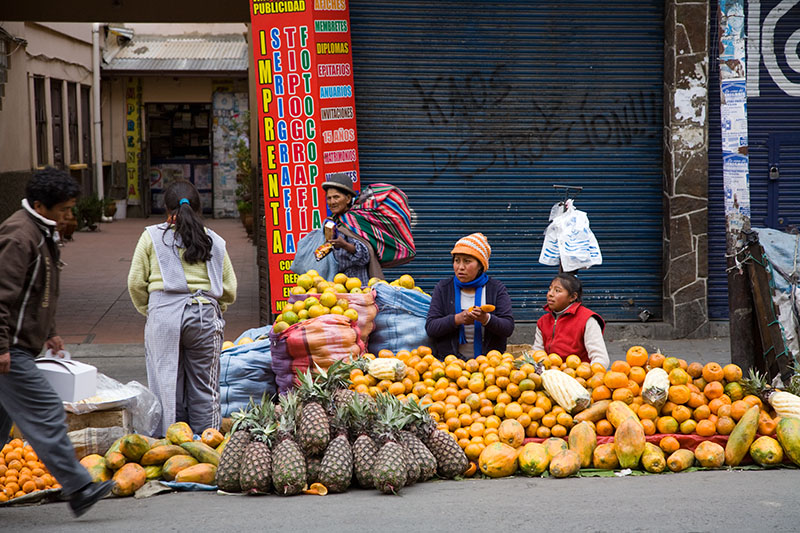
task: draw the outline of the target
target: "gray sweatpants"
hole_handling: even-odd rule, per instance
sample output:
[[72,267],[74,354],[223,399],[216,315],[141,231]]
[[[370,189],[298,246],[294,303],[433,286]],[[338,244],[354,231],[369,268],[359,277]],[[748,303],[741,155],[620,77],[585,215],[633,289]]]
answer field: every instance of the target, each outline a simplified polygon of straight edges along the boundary
[[185,421],[190,425],[194,433],[199,434],[205,429],[212,427],[219,430],[221,422],[220,391],[219,383],[221,346],[223,335],[224,321],[217,313],[216,306],[209,304],[190,304],[185,307],[182,321],[178,375],[176,390],[176,421]]
[[90,475],[75,457],[73,446],[67,435],[66,418],[62,401],[36,365],[32,354],[16,348],[11,348],[11,368],[9,374],[0,374],[0,442],[5,445],[14,422],[50,472],[63,487],[62,491],[64,495],[70,495],[92,482]]

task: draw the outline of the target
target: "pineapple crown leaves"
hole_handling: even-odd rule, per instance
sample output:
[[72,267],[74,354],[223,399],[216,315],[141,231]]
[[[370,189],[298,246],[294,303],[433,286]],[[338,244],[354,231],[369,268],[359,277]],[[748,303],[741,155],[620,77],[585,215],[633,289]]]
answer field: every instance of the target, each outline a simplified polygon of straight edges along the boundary
[[403,404],[397,398],[386,392],[376,395],[377,413],[375,424],[376,434],[387,440],[393,439],[400,430],[406,425],[407,417],[404,412]]
[[340,405],[336,410],[333,416],[330,420],[331,429],[333,434],[337,435],[342,434],[347,434],[350,418],[350,410],[348,409],[348,405]]
[[262,426],[259,426],[251,430],[251,433],[254,439],[265,443],[269,446],[272,442],[278,427],[277,422],[273,422]]
[[376,409],[373,403],[365,401],[360,394],[355,394],[351,400],[345,406],[347,411],[346,416],[351,432],[351,437],[356,438],[363,434],[368,434],[374,422],[376,414]]
[[520,358],[514,360],[514,364],[515,368],[521,368],[525,363],[535,366],[537,365],[537,363],[530,354],[526,353]]
[[315,362],[322,387],[328,391],[332,392],[338,389],[348,388],[351,383],[349,376],[353,368],[353,365],[343,360],[336,360],[327,370],[323,370]]
[[330,393],[320,384],[323,379],[321,374],[314,377],[309,368],[301,372],[298,368],[297,373],[298,379],[300,383],[297,389],[297,394],[302,403],[315,402],[327,406],[330,401]]
[[271,397],[268,398],[266,392],[262,396],[261,402],[253,408],[253,415],[258,427],[263,427],[275,422],[275,407]]
[[284,438],[289,437],[294,435],[296,428],[298,409],[298,398],[296,392],[290,391],[280,397],[279,401],[281,408],[281,413],[278,428],[278,433]]
[[748,372],[748,377],[741,380],[744,391],[748,394],[759,395],[763,394],[769,386],[766,383],[766,377],[757,370],[750,368]]

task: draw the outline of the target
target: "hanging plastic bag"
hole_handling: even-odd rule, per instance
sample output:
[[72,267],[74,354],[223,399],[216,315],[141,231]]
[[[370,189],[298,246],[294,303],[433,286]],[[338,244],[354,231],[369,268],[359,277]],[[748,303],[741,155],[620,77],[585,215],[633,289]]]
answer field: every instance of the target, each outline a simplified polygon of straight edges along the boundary
[[297,249],[291,268],[292,271],[298,274],[302,274],[312,269],[317,271],[319,275],[327,280],[331,280],[339,271],[338,262],[336,261],[334,253],[329,253],[318,260],[315,253],[318,247],[322,245],[326,242],[325,236],[323,230],[319,229],[310,232],[298,242]]
[[585,212],[571,208],[555,219],[559,222],[559,246],[562,268],[566,273],[582,269],[586,269],[594,265],[602,264],[602,257],[597,239],[590,229],[588,217]]
[[551,222],[548,226],[546,230],[543,244],[539,259],[539,263],[550,266],[557,266],[560,262],[560,257],[558,233],[558,228],[554,222]]

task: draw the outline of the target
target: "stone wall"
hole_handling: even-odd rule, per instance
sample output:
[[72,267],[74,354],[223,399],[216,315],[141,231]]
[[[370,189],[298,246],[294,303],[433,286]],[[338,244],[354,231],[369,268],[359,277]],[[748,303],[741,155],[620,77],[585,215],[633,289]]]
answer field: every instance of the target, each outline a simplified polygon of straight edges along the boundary
[[672,325],[674,337],[706,337],[710,332],[707,305],[708,254],[708,122],[709,4],[707,0],[695,1],[667,0],[665,7],[664,125],[664,188],[663,213],[664,249],[663,309],[664,321]]

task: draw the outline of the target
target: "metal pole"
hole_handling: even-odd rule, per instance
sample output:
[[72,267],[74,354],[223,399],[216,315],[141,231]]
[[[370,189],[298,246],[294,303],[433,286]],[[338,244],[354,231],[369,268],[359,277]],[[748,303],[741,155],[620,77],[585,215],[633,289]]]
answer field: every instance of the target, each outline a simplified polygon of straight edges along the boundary
[[753,301],[747,271],[740,266],[737,253],[745,248],[742,232],[750,229],[749,161],[746,104],[745,21],[744,0],[726,0],[718,6],[720,88],[724,194],[726,223],[726,247],[727,253],[730,338],[732,362],[744,368],[752,366],[756,352],[755,325],[753,313]]
[[102,127],[101,108],[100,85],[100,23],[93,23],[92,30],[92,43],[93,47],[92,66],[93,83],[92,83],[94,131],[95,175],[98,199],[104,199],[103,162],[102,143]]

